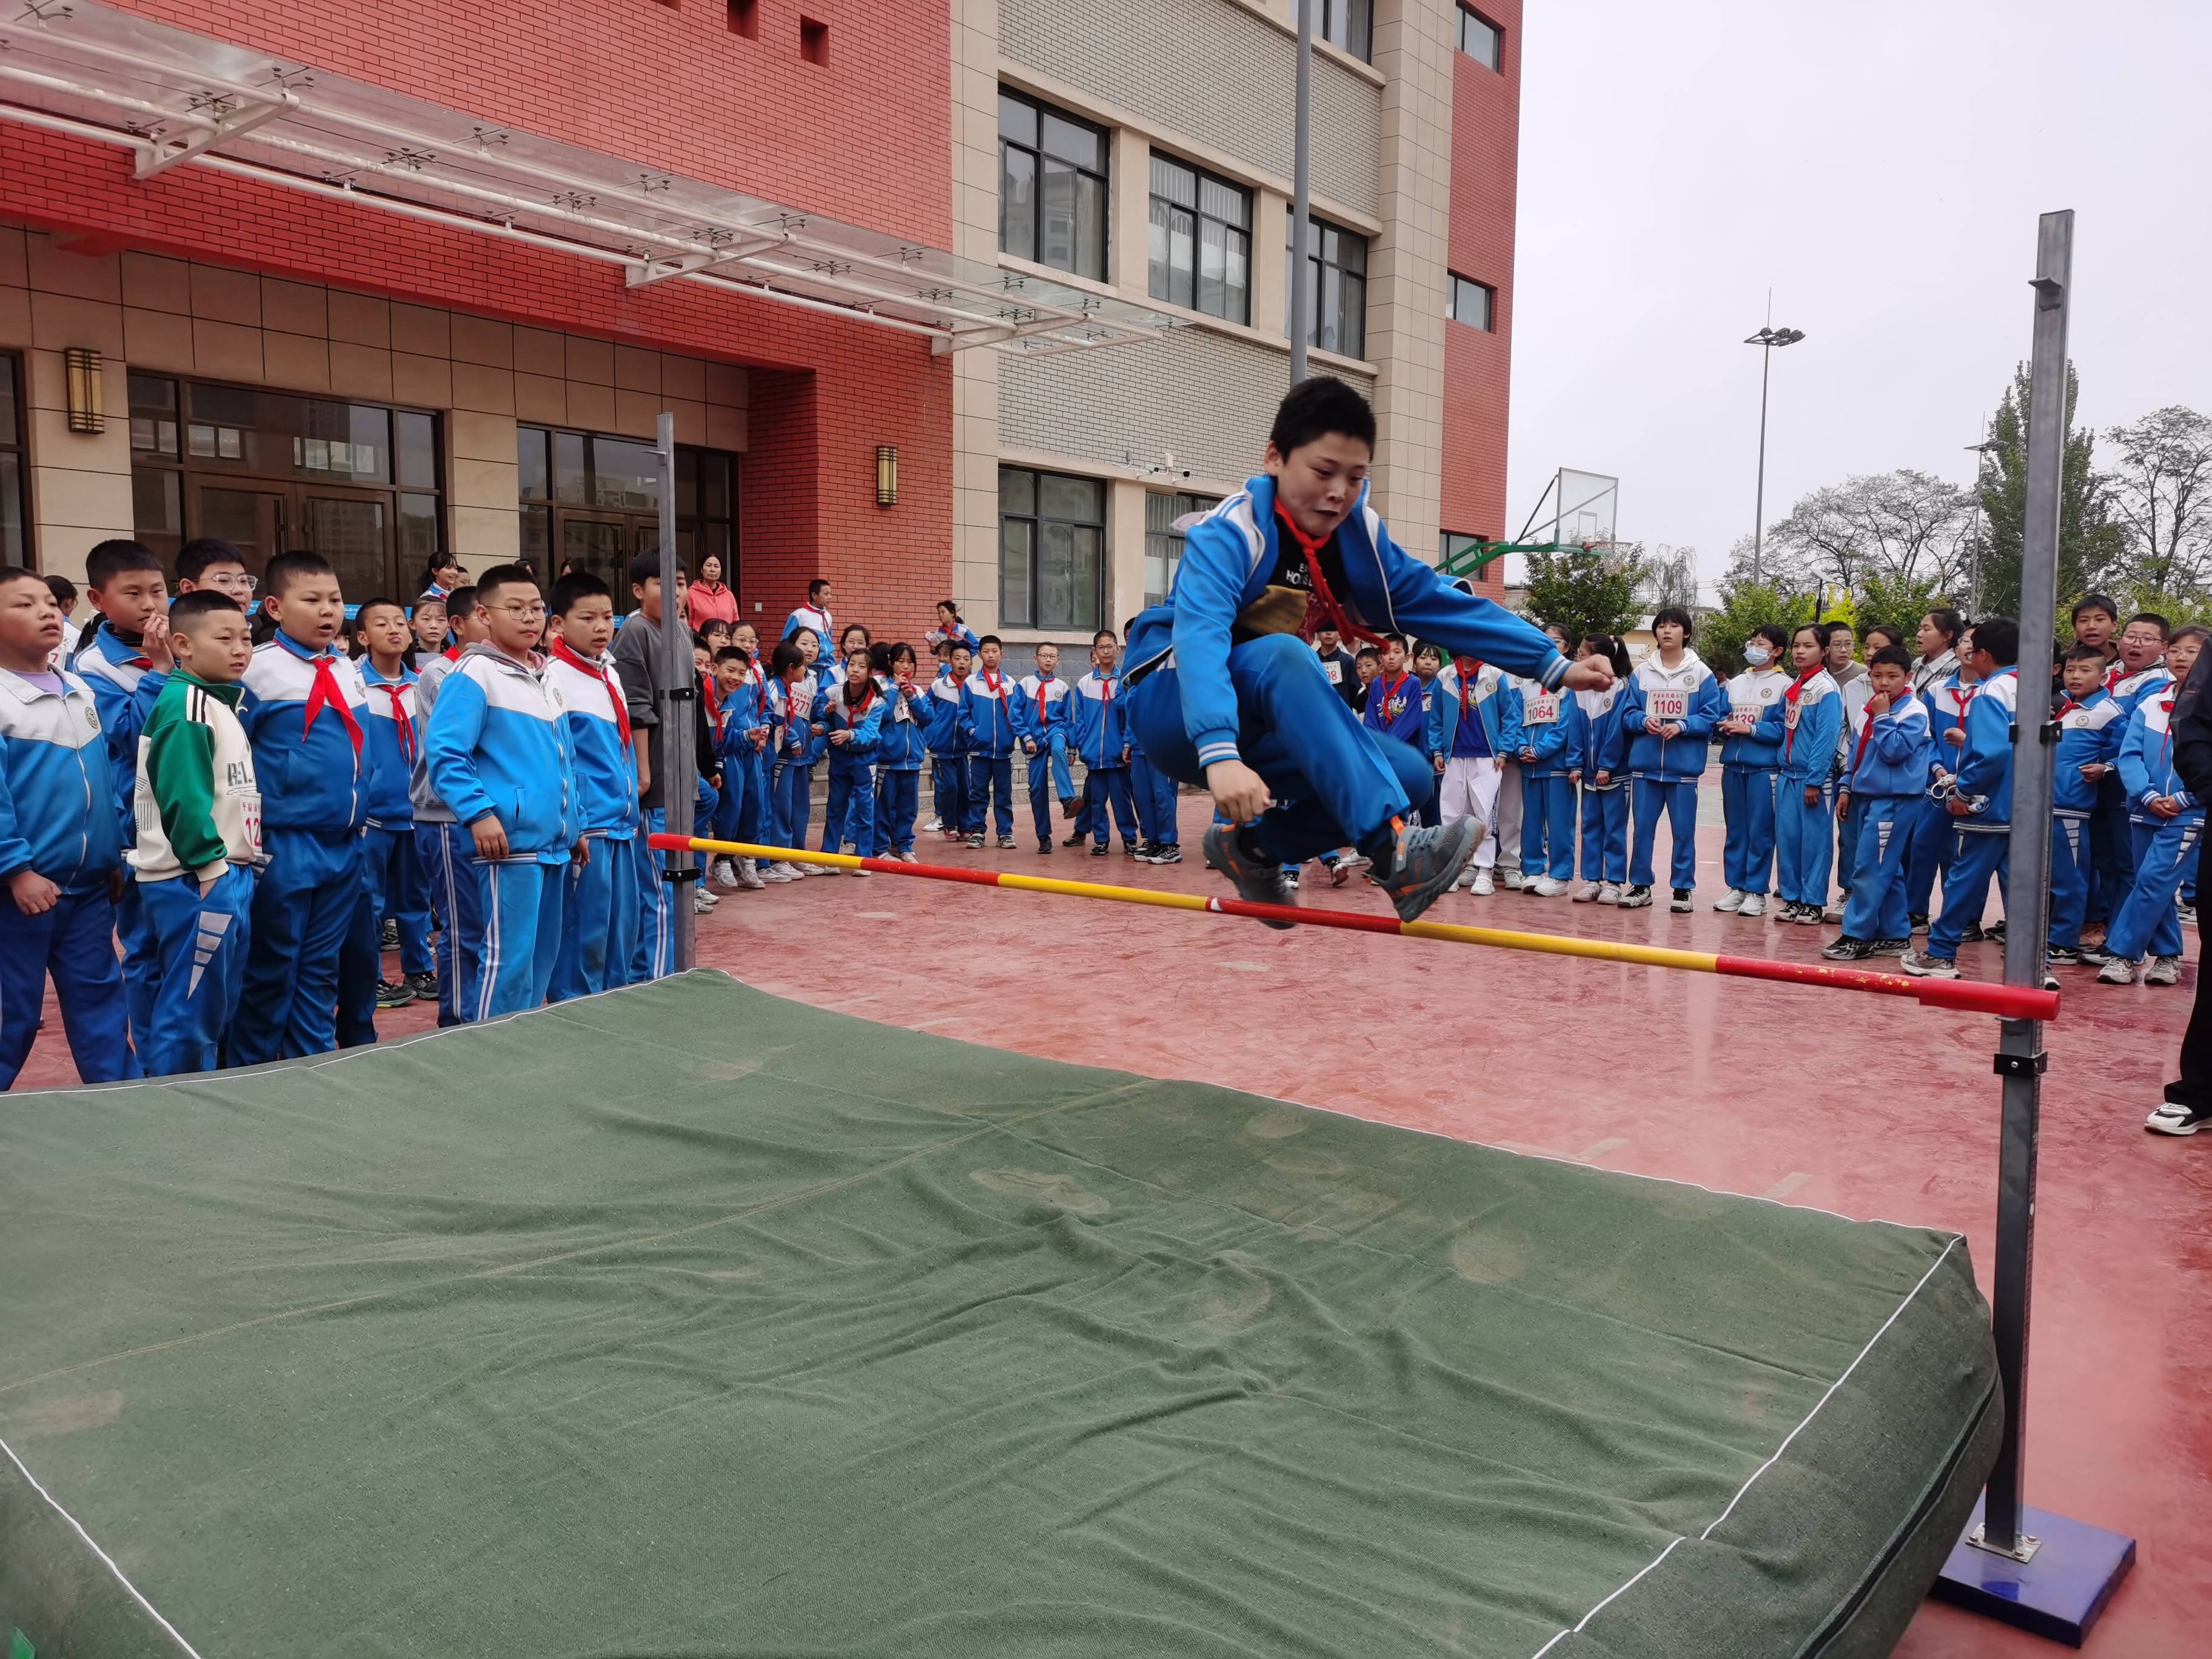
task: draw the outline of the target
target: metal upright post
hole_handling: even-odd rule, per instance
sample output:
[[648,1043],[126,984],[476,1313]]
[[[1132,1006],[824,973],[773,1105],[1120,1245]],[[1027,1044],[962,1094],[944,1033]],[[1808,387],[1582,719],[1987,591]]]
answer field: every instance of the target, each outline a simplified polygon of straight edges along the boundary
[[1308,376],[1308,341],[1314,330],[1314,295],[1309,283],[1309,238],[1310,232],[1310,157],[1314,0],[1297,0],[1298,28],[1295,70],[1293,188],[1291,234],[1290,331],[1291,384],[1297,385]]
[[[698,679],[690,632],[677,594],[676,477],[673,413],[663,410],[659,416],[657,431],[661,626],[665,652],[661,670],[660,740],[656,763],[663,785],[666,833],[688,839],[693,835],[695,798],[697,779],[693,720],[699,700]],[[662,878],[671,885],[673,971],[686,971],[696,965],[696,926],[693,885],[700,873],[690,851],[668,851]]]

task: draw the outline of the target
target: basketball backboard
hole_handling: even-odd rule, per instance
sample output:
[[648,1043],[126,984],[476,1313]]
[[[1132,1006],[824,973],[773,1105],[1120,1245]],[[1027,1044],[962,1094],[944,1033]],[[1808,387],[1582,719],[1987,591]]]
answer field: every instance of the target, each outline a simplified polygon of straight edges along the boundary
[[1555,480],[1553,542],[1571,544],[1609,543],[1616,539],[1619,477],[1561,467]]

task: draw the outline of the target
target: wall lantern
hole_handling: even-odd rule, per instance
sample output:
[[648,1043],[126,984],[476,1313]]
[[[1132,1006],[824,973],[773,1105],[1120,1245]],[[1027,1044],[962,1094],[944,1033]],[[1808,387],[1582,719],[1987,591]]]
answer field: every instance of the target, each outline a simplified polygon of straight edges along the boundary
[[887,507],[896,504],[898,497],[898,449],[894,446],[880,445],[876,447],[875,500],[878,506]]
[[65,351],[67,412],[68,429],[74,433],[96,434],[105,432],[105,419],[102,406],[102,359],[100,350],[84,348],[69,348]]

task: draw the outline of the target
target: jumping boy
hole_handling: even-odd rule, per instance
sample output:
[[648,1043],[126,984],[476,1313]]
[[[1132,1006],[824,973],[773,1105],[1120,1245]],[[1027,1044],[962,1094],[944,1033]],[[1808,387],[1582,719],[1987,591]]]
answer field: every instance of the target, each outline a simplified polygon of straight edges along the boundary
[[1821,952],[1829,960],[1854,961],[1904,953],[1911,943],[1905,888],[1911,811],[1925,788],[1933,746],[1928,709],[1911,691],[1911,658],[1900,647],[1888,646],[1873,652],[1865,667],[1870,690],[1864,726],[1856,741],[1842,792],[1858,808],[1857,831],[1842,934]]
[[603,991],[627,982],[640,917],[635,896],[639,791],[626,696],[607,650],[616,628],[611,592],[603,580],[587,573],[574,573],[554,584],[550,612],[560,621],[559,636],[550,641],[547,680],[558,694],[574,775],[577,818],[589,854],[580,865],[571,863],[562,902],[560,935],[550,994],[554,1001]]
[[988,800],[1000,848],[1012,849],[1012,757],[1016,739],[1011,688],[1000,670],[1004,648],[997,635],[986,635],[981,642],[980,664],[961,689],[960,731],[968,755],[967,846],[975,849],[984,844],[986,805]]
[[1206,857],[1249,900],[1279,904],[1295,901],[1284,870],[1348,843],[1360,849],[1402,919],[1417,918],[1455,878],[1474,851],[1475,825],[1409,829],[1405,821],[1417,793],[1425,794],[1434,771],[1421,750],[1361,727],[1301,638],[1310,605],[1355,637],[1411,629],[1450,650],[1570,687],[1610,684],[1610,665],[1593,659],[1571,666],[1546,635],[1491,602],[1461,592],[1392,542],[1365,494],[1376,428],[1367,401],[1342,382],[1320,376],[1294,387],[1277,413],[1265,456],[1266,471],[1189,530],[1172,595],[1139,617],[1130,643],[1129,717],[1152,763],[1182,781],[1207,787],[1222,821],[1206,832]]
[[1929,930],[1924,952],[1905,951],[1899,965],[1909,975],[1957,978],[1956,951],[1967,926],[1979,924],[1992,877],[2002,889],[2008,878],[2008,838],[2013,773],[2012,729],[2019,710],[2018,625],[2013,619],[1996,616],[1974,624],[1971,663],[1981,683],[1964,719],[1965,736],[1946,806],[1958,833],[1952,866],[1944,883],[1941,911]]

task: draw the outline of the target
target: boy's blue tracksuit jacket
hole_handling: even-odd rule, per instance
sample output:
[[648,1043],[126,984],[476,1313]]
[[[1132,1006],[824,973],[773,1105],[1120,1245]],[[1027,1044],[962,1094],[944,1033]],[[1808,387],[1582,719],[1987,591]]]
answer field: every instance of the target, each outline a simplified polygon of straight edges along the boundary
[[617,712],[625,702],[611,654],[595,661],[571,653],[555,656],[547,667],[547,682],[558,689],[574,778],[578,822],[573,826],[584,835],[625,839],[635,835],[639,820],[639,794],[635,750],[624,737],[624,723]]
[[[1480,668],[1468,693],[1468,708],[1479,714],[1492,757],[1501,761],[1516,757],[1526,741],[1522,726],[1523,697],[1498,669],[1486,664]],[[1452,757],[1462,717],[1461,697],[1462,678],[1456,662],[1443,666],[1431,688],[1425,730],[1425,753],[1449,760]]]
[[1080,678],[1067,700],[1070,742],[1090,770],[1109,769],[1123,766],[1122,751],[1130,741],[1127,714],[1119,679],[1111,676],[1102,678],[1095,669]]
[[[2130,720],[2117,757],[2118,773],[2133,821],[2154,827],[2202,817],[2204,805],[2191,790],[2174,765],[2171,718],[2175,689],[2170,680],[2141,699]],[[2166,819],[2150,812],[2147,804],[2153,799],[2168,796],[2178,799],[2183,809],[2179,819]]]
[[880,769],[896,771],[914,771],[921,769],[927,744],[931,702],[927,687],[915,686],[915,698],[909,700],[897,681],[880,682],[885,705],[878,735],[876,762]]
[[439,795],[465,825],[495,814],[507,836],[510,859],[550,864],[566,862],[585,825],[577,805],[574,767],[559,687],[538,664],[524,665],[483,642],[469,646],[441,685],[423,740],[429,774]]
[[72,893],[103,885],[122,862],[121,822],[113,808],[112,775],[94,686],[75,672],[61,671],[64,695],[41,690],[10,671],[0,670],[0,881],[29,868]]
[[410,830],[414,810],[408,789],[419,740],[413,688],[418,677],[415,671],[403,667],[399,679],[386,681],[365,656],[356,663],[368,697],[364,748],[370,768],[367,822],[382,830]]
[[1015,734],[1019,741],[1036,741],[1041,754],[1049,752],[1049,735],[1054,729],[1065,730],[1068,721],[1067,702],[1071,689],[1069,683],[1056,675],[1048,682],[1033,673],[1018,681],[1014,692]]
[[256,650],[243,682],[246,690],[238,711],[253,749],[256,780],[261,793],[264,830],[298,830],[329,836],[360,830],[368,819],[370,798],[380,793],[376,757],[367,743],[368,694],[354,664],[343,657],[322,653],[339,692],[363,738],[358,752],[337,709],[318,703],[312,720],[307,713],[314,695],[316,655],[281,632]]
[[1425,746],[1430,711],[1423,684],[1409,669],[1395,680],[1381,674],[1370,684],[1369,701],[1361,721],[1370,729],[1419,749]]
[[134,801],[139,735],[167,678],[167,671],[155,671],[140,647],[126,643],[104,619],[94,635],[72,657],[70,666],[88,689],[98,714],[110,769],[110,799],[118,814],[120,832],[126,844],[135,833]]
[[2094,810],[2102,779],[2084,778],[2081,768],[2092,764],[2115,765],[2129,725],[2125,711],[2110,692],[2100,686],[2077,704],[2069,697],[2057,718],[2061,731],[2054,763],[2053,807],[2057,815],[2087,818]]
[[927,687],[925,723],[927,747],[931,753],[945,759],[958,758],[966,753],[960,726],[963,683],[942,673]]
[[1965,718],[1966,738],[1957,768],[1956,785],[1959,794],[1980,804],[1966,816],[1954,820],[1960,831],[1990,833],[2009,828],[2013,778],[2012,726],[2015,720],[2019,685],[2017,672],[2008,667],[1980,685]]
[[1925,790],[1932,745],[1929,719],[1924,703],[1907,693],[1893,707],[1869,722],[1862,745],[1855,741],[1855,763],[1844,786],[1854,799],[1894,797],[1918,798]]
[[1013,706],[1019,695],[1018,689],[1000,672],[977,669],[961,688],[960,728],[967,752],[996,760],[1009,757],[1017,747],[1016,717]]

